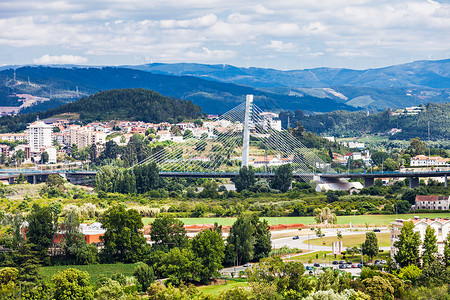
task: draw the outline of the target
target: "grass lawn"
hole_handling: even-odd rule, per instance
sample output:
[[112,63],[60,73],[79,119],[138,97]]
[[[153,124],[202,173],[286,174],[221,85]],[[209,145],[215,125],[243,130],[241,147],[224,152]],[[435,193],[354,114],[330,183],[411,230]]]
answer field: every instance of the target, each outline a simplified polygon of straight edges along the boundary
[[121,273],[126,276],[132,276],[134,269],[138,264],[108,264],[86,265],[77,265],[57,266],[39,267],[39,274],[42,275],[44,280],[48,282],[50,281],[52,276],[60,271],[62,271],[71,268],[75,268],[82,271],[87,271],[90,276],[90,280],[91,284],[95,284],[98,279],[103,276],[110,276],[114,274]]
[[[344,248],[358,246],[356,247],[360,247],[361,243],[364,243],[366,235],[364,234],[347,235],[343,235],[342,242]],[[390,246],[391,242],[390,243],[391,233],[375,233],[377,237],[380,247],[386,247]],[[338,241],[337,237],[324,237],[322,238],[317,238],[311,241],[313,245],[318,245],[331,246],[332,242]],[[381,246],[380,244],[381,241]]]
[[[337,224],[342,225],[347,224],[364,225],[367,223],[371,226],[387,226],[396,219],[396,215],[368,215],[346,216],[337,216]],[[308,225],[316,223],[313,217],[263,217],[260,219],[266,219],[270,225],[287,224],[294,224],[298,223]],[[228,218],[222,217],[216,218],[180,218],[186,225],[203,224],[214,224],[216,221],[219,225],[230,226],[235,222],[236,218],[232,217]],[[416,214],[416,216],[431,218],[441,217],[443,218],[450,217],[448,213],[424,213],[420,214]],[[401,215],[398,215],[398,218],[407,219],[413,218],[415,214],[405,214]],[[143,218],[144,225],[153,222],[154,218]]]
[[237,279],[235,280],[227,280],[227,284],[216,285],[212,285],[202,286],[198,287],[198,290],[203,293],[209,295],[214,295],[216,296],[223,292],[236,287],[240,287],[247,286],[248,284],[247,280],[241,279]]

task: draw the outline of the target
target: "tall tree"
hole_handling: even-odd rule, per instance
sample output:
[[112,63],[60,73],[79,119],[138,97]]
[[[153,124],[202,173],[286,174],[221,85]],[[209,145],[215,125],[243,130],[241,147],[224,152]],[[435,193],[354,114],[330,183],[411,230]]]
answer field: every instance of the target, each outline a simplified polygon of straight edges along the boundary
[[251,222],[255,229],[253,236],[255,240],[253,254],[253,260],[258,261],[263,258],[267,257],[272,249],[270,227],[266,219],[260,220],[257,215],[253,215],[249,218],[251,218]]
[[450,267],[450,235],[447,235],[447,237],[445,241],[444,242],[444,263],[446,267]]
[[214,278],[220,276],[219,270],[223,269],[222,263],[224,256],[225,245],[221,236],[218,232],[211,230],[204,230],[196,235],[192,240],[192,245],[191,243],[192,250],[200,262],[202,267],[200,270],[200,278],[202,283],[208,283],[210,278]]
[[28,228],[26,233],[27,239],[29,243],[33,244],[33,250],[38,251],[43,259],[47,254],[48,248],[52,245],[55,231],[51,209],[47,206],[41,207],[37,204],[33,204],[32,211],[28,217]]
[[142,218],[136,210],[132,209],[127,210],[121,205],[116,205],[108,210],[103,216],[101,220],[102,226],[106,231],[104,235],[100,238],[104,243],[102,254],[105,260],[111,260],[127,262],[135,262],[142,258],[145,249],[146,241],[141,230],[143,227]]
[[251,222],[251,220],[247,217],[240,216],[235,222],[230,229],[229,235],[227,239],[227,243],[234,246],[234,251],[236,254],[236,264],[239,265],[251,261],[253,257],[254,251],[254,245],[255,241],[254,234],[255,229]]
[[419,233],[414,231],[414,222],[408,221],[403,223],[403,227],[401,228],[401,232],[399,236],[398,235],[398,240],[394,242],[394,246],[398,249],[397,253],[394,257],[396,262],[402,267],[417,263],[419,258],[419,247],[421,242]]
[[375,233],[373,232],[367,232],[365,241],[362,245],[362,253],[369,256],[370,260],[372,260],[374,256],[378,254],[379,247],[378,249],[378,241]]
[[288,191],[291,185],[293,176],[293,172],[292,169],[291,164],[285,164],[280,166],[276,169],[274,178],[271,183],[271,187],[275,189],[277,189],[284,193]]
[[153,246],[159,250],[167,251],[173,248],[178,247],[186,247],[188,243],[188,240],[184,226],[184,224],[182,221],[169,216],[163,216],[161,217],[157,217],[151,225],[150,233],[151,239],[154,243]]
[[426,266],[430,264],[434,261],[435,261],[437,252],[437,239],[435,233],[435,229],[430,226],[427,226],[423,243],[423,251],[422,255],[423,265]]
[[251,188],[255,183],[256,182],[254,169],[251,167],[244,166],[240,168],[239,173],[236,177],[235,180],[235,185],[237,192],[241,192],[243,190]]

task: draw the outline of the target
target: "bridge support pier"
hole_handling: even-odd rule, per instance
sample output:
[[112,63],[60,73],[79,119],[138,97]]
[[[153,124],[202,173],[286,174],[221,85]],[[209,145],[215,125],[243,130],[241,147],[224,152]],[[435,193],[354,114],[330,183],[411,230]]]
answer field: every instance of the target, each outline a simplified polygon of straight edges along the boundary
[[374,178],[364,177],[363,180],[364,188],[366,188],[374,185]]
[[9,179],[8,177],[9,184],[14,184],[14,177],[10,177]]
[[446,173],[445,177],[444,182],[446,189],[448,186],[448,178],[446,177],[448,177]]
[[36,176],[37,175],[33,175],[32,179],[33,177],[33,184],[36,184],[37,183]]
[[410,188],[414,188],[419,187],[419,177],[410,177]]

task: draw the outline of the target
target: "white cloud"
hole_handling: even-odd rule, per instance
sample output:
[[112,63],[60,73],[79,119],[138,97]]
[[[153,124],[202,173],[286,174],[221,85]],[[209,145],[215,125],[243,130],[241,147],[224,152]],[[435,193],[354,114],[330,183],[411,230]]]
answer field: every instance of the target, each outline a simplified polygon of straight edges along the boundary
[[370,60],[375,55],[391,62],[394,53],[404,53],[404,57],[426,58],[430,52],[434,58],[447,57],[450,41],[447,36],[450,29],[450,4],[445,1],[405,0],[401,1],[383,0],[280,0],[275,2],[264,0],[229,1],[209,0],[154,0],[100,0],[96,1],[78,0],[63,1],[59,0],[16,0],[0,2],[0,63],[10,64],[34,61],[33,52],[38,47],[40,53],[76,53],[89,58],[89,62],[101,62],[105,57],[118,56],[132,63],[136,57],[149,57],[157,61],[205,61],[219,63],[242,64],[251,59],[265,61],[270,54],[275,64],[284,65],[285,61],[302,59],[320,63],[321,59],[332,61],[336,58],[353,65],[352,57]]
[[271,40],[270,44],[264,46],[263,48],[276,51],[279,52],[292,52],[296,50],[296,46],[292,43],[285,43],[282,41]]
[[36,64],[41,64],[45,65],[54,64],[84,64],[88,62],[88,59],[80,56],[69,55],[53,56],[46,54],[39,58],[34,59],[33,62]]

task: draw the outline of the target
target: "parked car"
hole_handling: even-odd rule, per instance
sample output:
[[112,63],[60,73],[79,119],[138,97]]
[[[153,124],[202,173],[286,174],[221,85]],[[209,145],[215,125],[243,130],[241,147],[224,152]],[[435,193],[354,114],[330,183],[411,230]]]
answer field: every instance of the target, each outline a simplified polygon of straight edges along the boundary
[[339,267],[339,269],[345,269],[346,267],[346,265],[344,264],[340,264]]
[[308,270],[313,270],[312,266],[306,266],[305,269]]
[[351,267],[353,268],[357,268],[357,264],[352,264]]
[[320,267],[320,264],[318,263],[314,263],[314,267]]
[[375,260],[374,264],[376,265],[380,265],[380,260]]
[[352,261],[347,261],[346,264],[348,265],[352,265]]
[[380,263],[381,264],[385,265],[386,263],[387,265],[387,261],[385,260],[381,260]]
[[249,267],[252,265],[249,263],[247,263],[242,266],[244,267]]
[[377,229],[372,230],[375,232],[381,232],[381,230],[377,228]]
[[294,235],[293,240],[298,240],[299,238],[299,236],[295,236]]
[[334,265],[338,265],[338,261],[333,261],[332,264]]
[[358,265],[357,263],[357,268],[362,268],[363,266],[363,264],[359,263]]
[[338,262],[340,263],[338,264],[346,264],[346,262],[342,260]]

